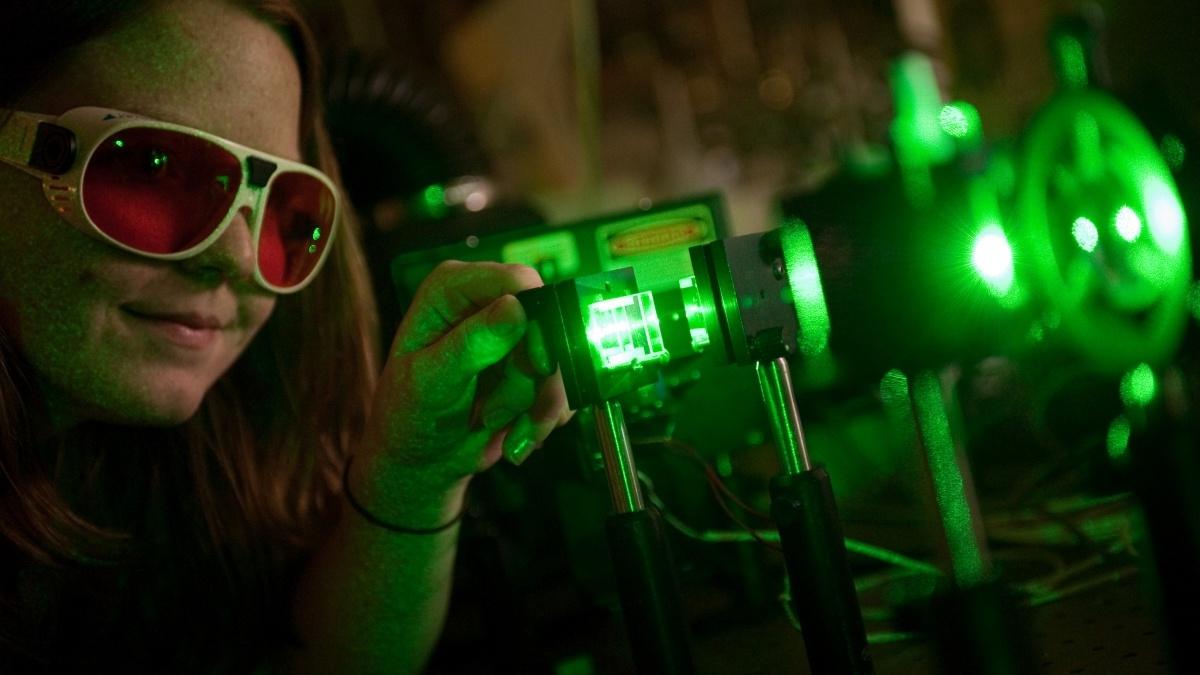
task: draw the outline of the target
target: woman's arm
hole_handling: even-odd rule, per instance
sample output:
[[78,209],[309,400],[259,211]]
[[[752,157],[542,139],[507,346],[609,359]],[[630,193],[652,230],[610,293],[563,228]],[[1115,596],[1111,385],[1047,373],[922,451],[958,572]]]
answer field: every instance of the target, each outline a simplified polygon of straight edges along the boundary
[[[306,643],[306,650],[290,654],[284,673],[417,673],[424,666],[442,630],[449,598],[458,531],[457,525],[438,533],[425,535],[400,534],[372,525],[346,504],[331,537],[312,559],[299,579],[294,605],[294,621]],[[373,513],[392,522],[414,527],[430,527],[450,521],[460,511],[469,478],[447,487],[402,466],[389,466],[378,457],[356,456],[349,479],[352,493]]]
[[[536,272],[526,266],[452,262],[439,265],[424,282],[396,334],[378,386],[363,446],[350,467],[349,490],[369,512],[387,522],[406,528],[430,528],[450,521],[459,513],[470,476],[491,466],[504,454],[518,462],[568,416],[563,386],[543,348],[519,348],[526,333],[526,315],[512,294],[542,283]],[[424,664],[443,626],[451,584],[458,526],[433,534],[400,534],[371,523],[351,508],[343,508],[339,523],[303,573],[294,598],[294,618],[307,647],[288,656],[286,673],[416,673]],[[490,369],[487,387],[479,387],[479,374]]]

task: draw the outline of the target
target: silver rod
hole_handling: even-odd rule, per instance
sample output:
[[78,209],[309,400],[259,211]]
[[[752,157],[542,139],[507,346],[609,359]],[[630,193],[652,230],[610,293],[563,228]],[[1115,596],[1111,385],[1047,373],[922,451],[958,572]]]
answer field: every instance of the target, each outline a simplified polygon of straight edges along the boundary
[[763,398],[771,425],[778,454],[785,473],[796,474],[812,470],[812,466],[807,447],[790,376],[790,369],[785,358],[780,357],[769,362],[757,362],[756,367]]
[[644,510],[645,505],[632,454],[632,450],[620,405],[614,401],[605,401],[594,406],[597,431],[614,508],[617,513],[627,513]]

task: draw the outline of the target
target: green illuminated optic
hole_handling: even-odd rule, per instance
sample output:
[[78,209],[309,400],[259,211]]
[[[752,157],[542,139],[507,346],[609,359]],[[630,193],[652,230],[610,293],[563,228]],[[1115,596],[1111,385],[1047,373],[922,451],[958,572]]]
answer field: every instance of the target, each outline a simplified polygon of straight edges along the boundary
[[1115,217],[1115,226],[1118,233],[1126,242],[1133,242],[1140,236],[1143,227],[1141,219],[1133,209],[1128,206],[1123,206],[1118,211]]
[[122,148],[125,146],[125,142],[121,139],[116,139],[114,142],[114,146],[118,148]]
[[593,348],[593,353],[600,358],[599,368],[612,370],[630,366],[636,367],[646,362],[666,359],[669,355],[664,348],[660,325],[651,291],[595,302],[588,306],[587,337]]
[[1120,385],[1120,393],[1122,401],[1129,407],[1141,407],[1150,403],[1154,398],[1156,391],[1156,379],[1152,369],[1148,364],[1142,363],[1124,375]]
[[319,227],[314,227],[311,237],[313,241],[319,241],[321,237],[321,231]]
[[690,332],[692,348],[699,352],[710,343],[710,338],[706,325],[706,309],[700,300],[699,290],[696,286],[694,275],[679,280],[679,285],[685,310],[686,317]]
[[1131,427],[1129,421],[1123,416],[1118,416],[1110,425],[1107,432],[1106,444],[1109,457],[1115,462],[1122,462],[1128,457],[1128,446],[1131,434]]
[[1072,234],[1079,247],[1086,252],[1090,253],[1094,251],[1099,239],[1099,234],[1096,225],[1089,219],[1085,217],[1079,217],[1074,222],[1072,228]]
[[311,254],[315,253],[317,250],[317,246],[314,244],[310,244],[307,249],[307,253]]
[[151,163],[155,168],[161,168],[167,164],[168,158],[166,153],[158,150],[153,150],[150,155]]
[[914,382],[914,403],[926,452],[936,500],[949,550],[955,580],[960,587],[967,587],[983,581],[986,573],[984,555],[975,537],[975,525],[966,491],[966,481],[958,462],[939,382],[934,374],[926,372],[919,375]]
[[1177,171],[1182,167],[1186,157],[1186,149],[1180,138],[1173,134],[1166,134],[1161,141],[1160,148],[1164,157],[1170,169]]
[[786,223],[781,234],[781,242],[789,284],[800,329],[799,348],[802,355],[811,357],[822,353],[828,348],[831,326],[816,257],[810,233],[802,221],[794,219]]
[[999,225],[993,223],[985,226],[976,238],[972,250],[972,265],[993,294],[999,297],[1007,294],[1012,288],[1014,277],[1012,248],[1003,230]]

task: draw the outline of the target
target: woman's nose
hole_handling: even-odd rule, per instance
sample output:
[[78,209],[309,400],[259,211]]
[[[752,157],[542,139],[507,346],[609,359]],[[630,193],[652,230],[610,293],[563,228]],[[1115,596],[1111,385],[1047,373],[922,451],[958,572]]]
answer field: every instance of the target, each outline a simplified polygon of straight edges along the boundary
[[216,241],[196,256],[180,261],[182,267],[189,275],[197,277],[207,283],[216,284],[223,280],[236,281],[253,281],[255,262],[252,232],[249,224],[252,217],[250,207],[243,207],[235,213],[232,221]]

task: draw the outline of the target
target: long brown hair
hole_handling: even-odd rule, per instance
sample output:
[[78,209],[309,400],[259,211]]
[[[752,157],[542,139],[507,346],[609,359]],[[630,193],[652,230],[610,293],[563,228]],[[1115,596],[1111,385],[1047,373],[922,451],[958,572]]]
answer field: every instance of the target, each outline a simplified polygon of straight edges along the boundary
[[[165,430],[129,429],[89,422],[56,441],[51,463],[39,459],[32,432],[45,412],[29,365],[0,329],[0,545],[43,567],[67,570],[117,566],[142,554],[138,539],[143,530],[119,519],[97,523],[80,514],[74,496],[64,494],[56,476],[68,454],[86,463],[80,490],[113,488],[96,477],[106,473],[126,476],[131,492],[175,504],[178,514],[164,506],[146,518],[185,518],[193,528],[169,522],[179,555],[200,557],[218,567],[229,592],[215,595],[224,603],[232,596],[245,606],[229,611],[247,623],[262,620],[270,592],[255,587],[280,583],[273,567],[287,564],[323,539],[340,511],[340,468],[363,434],[379,368],[378,321],[356,220],[347,216],[325,267],[310,286],[297,294],[280,296],[270,319],[239,360],[209,391],[196,415],[180,427]],[[12,99],[28,86],[36,64],[52,64],[65,50],[120,23],[155,0],[30,3],[29,20],[56,28],[50,32],[9,24],[26,35],[38,35],[38,44],[0,46],[0,60],[9,76],[0,75],[0,102]],[[339,173],[322,117],[318,55],[311,29],[293,4],[286,0],[235,2],[281,31],[291,46],[303,73],[302,144],[306,160],[338,181]],[[12,602],[0,592],[0,648]],[[0,28],[1,45],[15,31]]]

